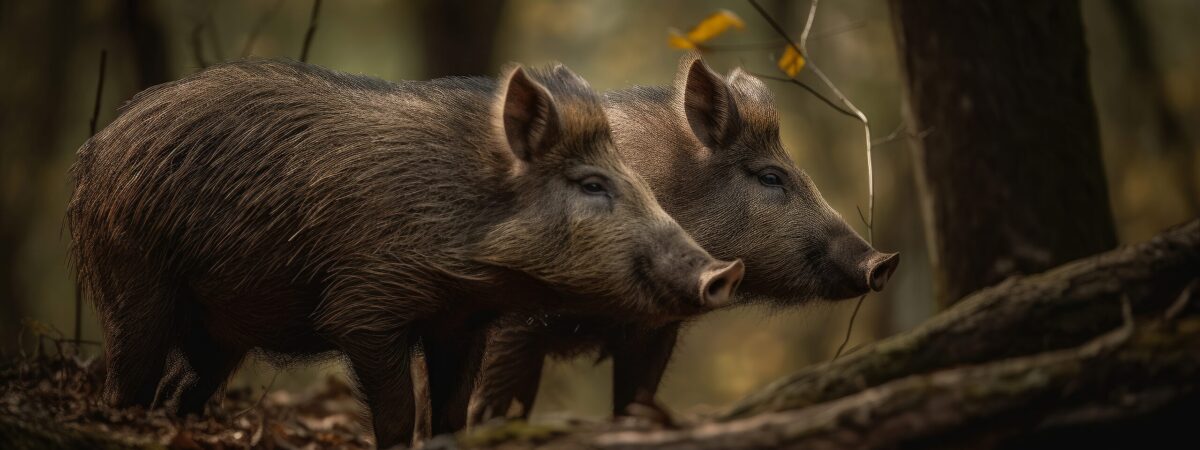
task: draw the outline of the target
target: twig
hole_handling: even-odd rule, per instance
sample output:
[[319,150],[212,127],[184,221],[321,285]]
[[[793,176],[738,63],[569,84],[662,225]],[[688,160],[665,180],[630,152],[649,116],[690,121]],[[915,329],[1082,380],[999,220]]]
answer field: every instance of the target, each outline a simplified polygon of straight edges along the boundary
[[892,142],[902,135],[902,132],[906,129],[906,125],[902,120],[893,131],[883,138],[875,141],[871,145],[875,147]]
[[105,78],[106,68],[107,50],[102,48],[100,55],[100,59],[96,92],[92,115],[89,124],[90,136],[96,133],[98,117],[100,109]]
[[851,336],[851,334],[856,317],[867,294],[863,294],[858,300],[849,322],[843,341],[839,346],[833,358],[835,360],[840,357]]
[[[807,61],[806,65],[839,100],[846,109],[837,109],[844,113],[849,112],[860,121],[863,125],[867,162],[869,203],[866,224],[868,232],[868,242],[873,244],[874,209],[875,205],[872,143],[870,127],[867,116],[849,100],[823,72],[812,59],[807,50],[807,42],[814,22],[819,0],[812,0],[808,15],[801,36],[799,44],[795,42],[783,27],[755,0],[747,0],[770,26],[796,51]],[[846,339],[848,341],[858,309],[865,298],[865,294],[859,300],[848,327]],[[835,358],[840,356],[841,346]],[[816,92],[810,88],[809,92]]]
[[820,40],[845,33],[851,31],[863,28],[867,25],[867,20],[856,20],[841,26],[827,29],[815,34],[812,38],[814,40]]
[[853,354],[858,351],[868,346],[868,343],[860,343],[848,349],[843,353],[847,356]]
[[779,77],[747,71],[747,73],[756,77],[769,80],[792,83],[804,89],[816,97],[835,110],[852,118],[858,119],[855,113],[839,106],[831,100],[823,95],[807,84],[795,78]]
[[756,0],[747,0],[756,10],[771,26],[782,37],[798,52],[804,57],[812,71],[822,82],[841,102],[846,109],[863,124],[867,154],[869,201],[868,241],[873,243],[874,184],[871,139],[869,122],[864,113],[851,102],[819,68],[808,54],[806,45],[820,0],[813,0],[810,9],[801,37],[800,44],[796,43],[777,21],[768,14]]
[[[697,45],[698,49],[703,53],[707,53],[731,51],[775,49],[789,42],[782,40],[775,41],[751,43],[725,44],[711,44]],[[856,29],[863,28],[866,24],[866,20],[860,20],[838,27],[823,31],[814,35],[812,40],[819,40],[852,31]]]
[[931,127],[918,133],[907,132],[905,123],[901,122],[893,132],[884,138],[875,140],[872,144],[873,147],[878,147],[895,141],[902,136],[915,139],[922,139],[933,131],[933,127]]
[[251,28],[241,54],[242,59],[250,56],[256,42],[264,27],[277,12],[282,4],[283,0],[276,0],[272,6],[257,19]]
[[[100,56],[97,84],[92,114],[89,123],[89,138],[95,135],[97,130],[98,118],[100,110],[105,79],[107,54],[107,49],[101,49]],[[82,330],[82,302],[81,287],[77,281],[74,285],[75,288],[74,297],[75,302],[74,321],[74,339],[76,352],[81,342]]]
[[307,62],[310,47],[317,28],[317,21],[321,4],[321,0],[314,0],[309,26],[306,33],[300,57],[300,62]]
[[262,403],[277,379],[280,370],[276,370],[270,382],[266,386],[262,386],[264,390],[258,399],[255,404],[237,413],[233,417],[234,419],[238,418],[252,410],[257,409]]

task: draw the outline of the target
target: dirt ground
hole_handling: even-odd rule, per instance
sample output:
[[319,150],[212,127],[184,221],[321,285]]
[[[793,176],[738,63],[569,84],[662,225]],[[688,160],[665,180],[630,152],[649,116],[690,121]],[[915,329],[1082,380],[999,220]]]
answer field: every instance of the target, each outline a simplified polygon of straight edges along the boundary
[[209,449],[240,448],[288,449],[332,448],[353,449],[374,448],[370,435],[359,420],[360,407],[350,387],[333,376],[306,392],[299,393],[277,390],[265,394],[246,388],[228,390],[218,405],[210,405],[208,417],[177,418],[160,408],[148,411],[142,408],[116,409],[107,406],[100,398],[104,378],[101,360],[64,356],[52,350],[34,355],[11,355],[0,360],[0,442],[10,442],[21,448],[130,448]]

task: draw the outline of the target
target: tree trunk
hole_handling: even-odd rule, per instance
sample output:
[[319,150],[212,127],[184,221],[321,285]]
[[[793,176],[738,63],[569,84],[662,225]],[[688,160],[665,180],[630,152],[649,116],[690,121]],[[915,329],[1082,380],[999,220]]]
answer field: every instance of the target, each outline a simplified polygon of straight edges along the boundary
[[945,308],[967,294],[1016,274],[1036,273],[1074,259],[1112,248],[1116,242],[1101,156],[1096,117],[1088,77],[1087,56],[1078,1],[1024,2],[965,0],[890,1],[907,90],[909,123],[913,130],[925,131],[913,146],[938,301]]
[[137,88],[141,90],[165,82],[172,78],[168,68],[164,33],[154,5],[150,2],[139,0],[125,0],[121,8],[123,37],[132,51],[131,60],[136,63]]
[[496,33],[505,4],[503,0],[476,2],[460,0],[426,0],[419,3],[417,10],[422,28],[421,32],[426,78],[457,76],[494,75],[498,68],[493,57],[494,53]]

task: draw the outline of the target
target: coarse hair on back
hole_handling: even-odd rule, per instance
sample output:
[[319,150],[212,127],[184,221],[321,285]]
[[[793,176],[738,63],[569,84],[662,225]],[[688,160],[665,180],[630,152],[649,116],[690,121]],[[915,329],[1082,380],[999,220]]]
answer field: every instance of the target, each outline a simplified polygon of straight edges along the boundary
[[[479,123],[489,123],[495,82],[486,78],[452,78],[423,82],[392,83],[288,61],[247,60],[215,66],[197,74],[145,90],[125,105],[116,120],[82,146],[71,172],[75,187],[66,217],[72,237],[71,260],[86,291],[96,284],[96,271],[121,261],[112,248],[145,256],[175,273],[217,272],[235,278],[242,273],[285,272],[296,278],[320,277],[349,260],[378,257],[397,248],[407,248],[408,258],[447,273],[476,277],[480,269],[470,266],[466,245],[503,205],[508,163],[498,139]],[[479,183],[500,188],[481,191]],[[255,271],[243,266],[254,260]]]

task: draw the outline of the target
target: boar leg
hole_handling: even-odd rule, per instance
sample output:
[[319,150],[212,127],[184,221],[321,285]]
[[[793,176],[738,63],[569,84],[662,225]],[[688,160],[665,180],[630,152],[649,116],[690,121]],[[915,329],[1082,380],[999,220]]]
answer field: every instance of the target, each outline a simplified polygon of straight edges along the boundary
[[163,376],[169,351],[176,343],[175,331],[177,290],[143,255],[126,255],[112,260],[126,262],[105,267],[94,300],[100,313],[105,334],[107,367],[104,397],[109,404],[118,407],[138,405],[148,407],[155,405],[157,388]]
[[546,355],[541,351],[528,353],[523,366],[525,374],[518,379],[513,381],[514,399],[521,409],[510,417],[528,420],[536,399],[540,382],[540,378]]
[[[391,259],[396,255],[388,255],[388,260],[383,262],[370,260],[357,262],[354,269],[342,269],[337,277],[332,279],[312,316],[318,335],[345,355],[361,396],[369,410],[377,447],[382,449],[398,445],[411,445],[416,423],[416,406],[411,363],[414,325],[436,313],[446,301],[430,291],[420,276],[413,277],[412,269],[420,264]],[[373,280],[390,280],[387,284]]]
[[675,346],[681,323],[672,323],[654,330],[628,333],[617,333],[621,337],[615,337],[609,345],[613,360],[613,410],[615,416],[629,415],[628,408],[636,402],[652,407],[656,407],[655,398],[660,383]]
[[206,404],[211,398],[228,380],[231,374],[239,367],[247,352],[245,348],[233,348],[215,342],[201,324],[195,324],[191,328],[180,349],[183,357],[195,376],[195,380],[191,384],[184,386],[180,394],[178,414],[183,417],[189,414],[202,415]]
[[426,336],[423,343],[428,376],[428,387],[432,436],[455,432],[465,427],[467,423],[467,410],[482,357],[484,345],[485,330],[476,330],[453,337],[439,336]]
[[545,356],[545,351],[539,340],[539,334],[522,321],[501,324],[493,328],[486,343],[483,362],[479,374],[477,385],[472,395],[468,425],[476,426],[498,417],[506,417],[514,400],[522,406],[516,417],[527,419],[535,401]]
[[411,350],[409,345],[407,326],[399,330],[388,330],[352,329],[347,332],[327,334],[329,340],[345,354],[349,362],[360,392],[369,410],[378,448],[388,448],[397,445],[411,445],[415,422],[415,403],[410,364]]
[[354,375],[366,403],[369,408],[378,448],[387,448],[397,445],[410,445],[415,424],[415,408],[409,363],[410,352],[401,344],[389,347],[380,347],[366,354],[356,352],[348,354]]

